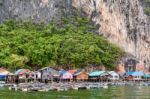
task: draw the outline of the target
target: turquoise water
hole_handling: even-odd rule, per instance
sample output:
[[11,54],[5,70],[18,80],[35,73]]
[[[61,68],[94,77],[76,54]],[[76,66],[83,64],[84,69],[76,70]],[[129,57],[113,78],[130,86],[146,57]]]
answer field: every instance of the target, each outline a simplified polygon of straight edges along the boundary
[[17,92],[5,90],[6,89],[1,89],[0,92],[0,99],[150,99],[150,87],[140,87],[136,86],[138,87],[110,87],[107,89],[101,89],[95,90],[97,89],[87,90],[72,91],[60,92],[29,92],[21,92],[17,91]]

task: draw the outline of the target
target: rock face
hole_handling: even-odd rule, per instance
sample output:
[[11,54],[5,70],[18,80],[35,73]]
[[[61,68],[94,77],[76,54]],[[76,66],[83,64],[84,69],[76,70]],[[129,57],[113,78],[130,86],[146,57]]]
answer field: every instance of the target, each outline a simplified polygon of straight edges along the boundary
[[141,0],[0,0],[0,22],[1,22],[7,19],[24,20],[32,20],[38,22],[48,22],[54,18],[58,19],[63,15],[67,14],[71,14],[71,10],[72,6],[76,9],[82,10],[89,17],[97,24],[99,25],[99,34],[104,36],[108,38],[109,41],[118,45],[123,48],[126,52],[128,52],[140,61],[141,64],[146,66],[150,66],[150,22],[145,14],[144,14],[142,5]]
[[94,22],[100,26],[99,30],[99,34],[100,34],[108,38],[109,41],[118,45],[124,49],[132,55],[136,57],[140,62],[140,64],[147,66],[147,67],[150,66],[150,31],[149,27],[150,27],[147,16],[145,15],[143,10],[142,3],[138,0],[73,0],[73,5],[75,8],[82,9],[85,14],[86,12],[87,16],[91,17]]
[[30,20],[40,22],[38,21],[42,22],[46,22],[50,21],[53,17],[57,16],[58,19],[61,15],[62,14],[62,10],[60,10],[60,8],[62,5],[62,0],[0,0],[0,22],[2,22],[4,20],[9,19],[22,20],[26,20],[26,21]]

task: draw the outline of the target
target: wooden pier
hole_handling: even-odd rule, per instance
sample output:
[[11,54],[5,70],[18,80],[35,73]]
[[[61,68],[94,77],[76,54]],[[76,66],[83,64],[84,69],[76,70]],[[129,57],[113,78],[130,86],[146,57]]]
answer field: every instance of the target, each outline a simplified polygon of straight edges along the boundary
[[31,84],[21,83],[23,84],[15,85],[12,86],[8,89],[11,90],[15,90],[15,91],[19,90],[28,92],[29,91],[42,91],[46,92],[51,91],[62,91],[75,90],[88,89],[86,90],[96,88],[98,88],[96,89],[101,88],[108,88],[108,84],[106,83],[55,83],[51,84],[37,83],[31,83],[33,84],[29,83]]

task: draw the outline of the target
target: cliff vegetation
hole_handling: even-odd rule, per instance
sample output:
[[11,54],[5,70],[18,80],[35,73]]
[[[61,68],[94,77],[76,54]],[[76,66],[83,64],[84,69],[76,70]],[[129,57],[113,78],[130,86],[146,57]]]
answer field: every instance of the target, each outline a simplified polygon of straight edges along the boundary
[[146,8],[144,9],[146,14],[150,16],[150,0],[145,0],[145,2]]
[[80,18],[76,17],[78,18],[63,19],[59,22],[56,22],[52,21],[49,25],[45,25],[41,23],[39,24],[34,23],[30,22],[21,22],[7,21],[0,25],[0,66],[13,69],[18,68],[32,68],[36,67],[40,68],[46,66],[55,66],[76,67],[84,67],[90,65],[96,66],[103,65],[109,67],[107,68],[112,68],[115,66],[115,62],[124,55],[125,55],[125,52],[121,49],[115,45],[108,42],[105,38],[100,36],[95,33],[96,28],[92,26],[89,20],[85,18]]

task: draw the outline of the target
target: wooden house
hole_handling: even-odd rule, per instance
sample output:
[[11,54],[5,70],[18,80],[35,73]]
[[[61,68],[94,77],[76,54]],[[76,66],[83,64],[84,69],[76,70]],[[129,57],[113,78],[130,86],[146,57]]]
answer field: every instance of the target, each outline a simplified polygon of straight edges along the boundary
[[0,68],[0,80],[4,81],[5,80],[7,76],[10,72],[3,68]]
[[107,79],[111,76],[108,72],[104,71],[93,71],[95,72],[91,72],[89,75],[90,82],[91,81],[108,81],[110,79]]
[[145,76],[141,77],[145,80],[150,81],[150,73],[147,73],[143,75]]
[[69,72],[65,70],[60,70],[59,73],[61,82],[62,81],[69,81],[73,79],[73,75]]
[[125,75],[126,79],[130,81],[131,80],[137,81],[138,80],[142,80],[142,78],[144,75],[145,74],[141,71],[137,71],[135,72],[127,72]]
[[46,81],[44,82],[50,81],[54,81],[59,79],[59,71],[58,71],[54,69],[49,67],[44,67],[46,68],[43,68],[39,70],[37,70],[41,73],[41,77],[42,81]]
[[29,75],[31,71],[28,69],[20,69],[15,72],[17,82],[27,82],[29,78]]
[[110,75],[109,80],[114,81],[121,79],[120,78],[119,74],[114,71],[110,71],[108,72],[111,76]]
[[82,70],[77,70],[79,71],[75,72],[73,76],[76,81],[87,81],[89,76],[88,75],[88,74],[85,70],[81,69]]

